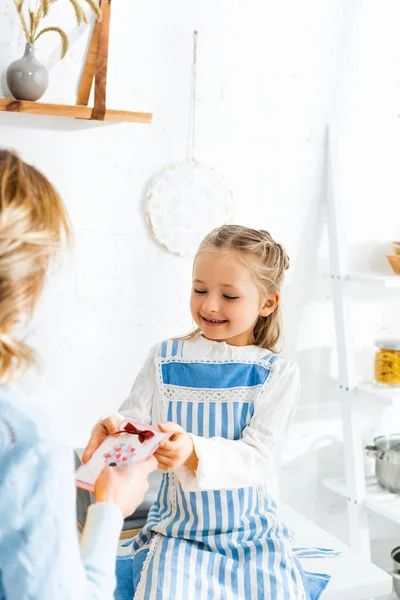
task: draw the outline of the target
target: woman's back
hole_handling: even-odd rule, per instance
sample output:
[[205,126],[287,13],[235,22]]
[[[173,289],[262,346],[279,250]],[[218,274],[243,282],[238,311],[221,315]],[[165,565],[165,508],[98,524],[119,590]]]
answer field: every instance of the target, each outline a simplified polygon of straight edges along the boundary
[[[116,544],[122,518],[121,511],[111,504],[99,503],[91,507],[86,538],[90,541],[81,548],[83,565],[80,556],[75,514],[75,493],[72,452],[56,439],[57,431],[52,431],[40,420],[36,419],[34,411],[30,410],[19,393],[5,386],[0,387],[0,598],[15,599],[33,598],[42,600],[94,598],[111,598],[115,582],[113,574]],[[95,548],[90,540],[90,532],[95,528],[98,535],[104,536],[101,548]]]
[[41,293],[49,266],[56,257],[63,240],[70,235],[69,219],[60,197],[45,176],[32,166],[24,163],[16,153],[0,149],[0,600],[112,600],[115,583],[115,562],[117,546],[124,515],[130,515],[140,503],[147,488],[147,475],[158,465],[154,459],[122,469],[106,467],[96,481],[95,492],[97,502],[89,509],[80,552],[76,524],[74,469],[72,454],[60,441],[56,427],[45,427],[46,419],[35,415],[21,396],[8,385],[17,379],[28,365],[35,362],[35,353],[14,329],[18,326],[19,332],[30,318]]

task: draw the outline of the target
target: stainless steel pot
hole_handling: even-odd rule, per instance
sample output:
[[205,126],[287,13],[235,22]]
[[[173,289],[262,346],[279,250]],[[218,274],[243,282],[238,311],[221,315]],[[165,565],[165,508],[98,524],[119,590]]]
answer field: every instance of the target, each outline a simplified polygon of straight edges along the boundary
[[383,488],[395,493],[400,493],[400,434],[391,434],[393,435],[380,436],[374,439],[374,446],[366,446],[365,450],[369,455],[373,454],[375,457],[375,471],[378,482]]
[[400,547],[397,547],[392,550],[391,555],[393,562],[393,573],[392,573],[394,589],[398,598],[400,599]]
[[393,582],[393,586],[396,594],[398,599],[400,599],[400,574],[396,573],[394,573],[392,574]]

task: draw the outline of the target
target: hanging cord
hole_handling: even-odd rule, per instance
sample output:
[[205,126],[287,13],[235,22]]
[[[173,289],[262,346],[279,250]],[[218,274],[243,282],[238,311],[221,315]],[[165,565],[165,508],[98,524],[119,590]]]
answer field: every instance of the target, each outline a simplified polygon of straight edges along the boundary
[[189,160],[193,162],[195,159],[195,145],[196,123],[196,118],[197,80],[197,49],[198,33],[196,29],[193,34],[193,54],[192,77],[192,86],[191,84],[192,92],[191,96],[190,125],[189,150]]

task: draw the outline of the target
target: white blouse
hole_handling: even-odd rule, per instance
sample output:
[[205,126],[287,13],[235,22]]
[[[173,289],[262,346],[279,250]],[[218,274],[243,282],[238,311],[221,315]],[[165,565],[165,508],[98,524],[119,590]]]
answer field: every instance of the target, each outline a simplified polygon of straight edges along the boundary
[[[220,437],[206,438],[192,435],[195,451],[199,460],[198,469],[194,472],[186,467],[179,468],[175,472],[185,491],[232,489],[265,483],[275,477],[280,450],[298,401],[300,389],[300,380],[298,366],[289,359],[280,356],[270,365],[271,373],[255,398],[253,416],[243,430],[241,440],[232,440]],[[157,366],[161,353],[161,344],[157,344],[152,349],[137,377],[128,397],[122,405],[119,414],[131,417],[146,423],[157,424],[162,421],[162,407],[159,388],[157,384]],[[190,340],[185,340],[182,346],[182,360],[198,360],[250,362],[258,363],[264,357],[269,354],[268,350],[253,345],[247,346],[232,346],[224,342],[211,341],[200,335]],[[235,388],[230,391],[234,400]]]

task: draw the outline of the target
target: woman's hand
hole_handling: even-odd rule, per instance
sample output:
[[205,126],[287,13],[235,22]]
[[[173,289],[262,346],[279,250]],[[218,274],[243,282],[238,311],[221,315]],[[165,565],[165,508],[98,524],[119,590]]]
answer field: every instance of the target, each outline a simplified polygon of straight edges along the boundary
[[110,435],[118,432],[120,429],[119,425],[122,420],[118,415],[113,415],[98,422],[93,429],[91,437],[82,455],[82,463],[88,462],[92,455],[102,442]]
[[148,490],[148,475],[153,471],[157,469],[157,460],[152,456],[146,460],[129,465],[125,467],[113,467],[105,466],[96,481],[95,486],[95,494],[97,502],[108,502],[116,504],[122,511],[124,518],[132,514],[141,503],[145,494]]
[[192,438],[182,427],[175,423],[168,422],[158,426],[161,432],[172,432],[172,436],[168,440],[161,442],[157,450],[154,455],[158,462],[158,468],[166,471],[176,469],[184,465],[195,471],[198,466],[198,458],[195,452]]

